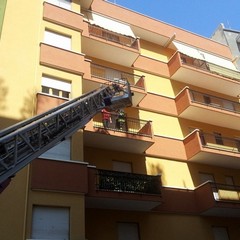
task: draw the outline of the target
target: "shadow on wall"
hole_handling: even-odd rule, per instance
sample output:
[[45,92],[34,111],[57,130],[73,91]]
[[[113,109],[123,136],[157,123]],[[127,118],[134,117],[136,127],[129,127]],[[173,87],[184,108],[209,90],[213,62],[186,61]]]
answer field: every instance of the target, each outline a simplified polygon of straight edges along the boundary
[[0,78],[0,111],[4,111],[2,110],[6,109],[6,98],[8,91],[7,87],[4,86],[4,79]]
[[31,117],[35,114],[36,104],[36,94],[34,93],[30,93],[32,92],[28,91],[27,95],[24,99],[23,107],[20,110],[21,118],[23,119],[27,119]]

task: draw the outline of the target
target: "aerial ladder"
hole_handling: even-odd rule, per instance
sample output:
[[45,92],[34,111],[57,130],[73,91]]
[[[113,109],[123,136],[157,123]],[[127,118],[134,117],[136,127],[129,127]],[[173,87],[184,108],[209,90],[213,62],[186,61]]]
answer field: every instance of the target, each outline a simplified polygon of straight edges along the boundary
[[132,95],[128,81],[121,81],[121,83],[110,82],[102,85],[97,89],[74,99],[66,102],[48,111],[16,124],[0,131],[0,192],[4,190],[11,180],[14,175],[25,166],[45,152],[70,136],[78,130],[82,128],[98,113],[104,108],[107,108],[112,111],[122,108],[128,107],[132,105]]

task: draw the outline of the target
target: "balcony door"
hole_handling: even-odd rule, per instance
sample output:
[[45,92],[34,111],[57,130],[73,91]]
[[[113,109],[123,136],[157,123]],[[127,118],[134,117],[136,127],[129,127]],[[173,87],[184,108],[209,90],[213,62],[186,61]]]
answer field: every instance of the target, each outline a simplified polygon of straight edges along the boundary
[[227,228],[223,227],[213,227],[214,240],[230,240],[228,234]]

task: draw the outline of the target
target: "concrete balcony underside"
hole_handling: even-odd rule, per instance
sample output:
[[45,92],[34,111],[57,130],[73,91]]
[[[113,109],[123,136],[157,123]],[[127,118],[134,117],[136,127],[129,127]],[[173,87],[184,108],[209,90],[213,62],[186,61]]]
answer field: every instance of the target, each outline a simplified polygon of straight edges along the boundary
[[[176,104],[178,112],[179,117],[199,122],[202,122],[213,125],[218,126],[239,130],[240,128],[239,122],[240,118],[240,104],[237,102],[233,102],[226,99],[223,99],[190,90],[189,88],[185,88],[176,98]],[[210,102],[205,102],[207,100]]]
[[181,82],[188,85],[193,85],[201,88],[206,89],[217,92],[227,95],[235,97],[239,95],[240,81],[229,77],[214,73],[203,68],[200,68],[194,65],[184,64],[181,60],[180,53],[176,53],[168,63],[171,79]]

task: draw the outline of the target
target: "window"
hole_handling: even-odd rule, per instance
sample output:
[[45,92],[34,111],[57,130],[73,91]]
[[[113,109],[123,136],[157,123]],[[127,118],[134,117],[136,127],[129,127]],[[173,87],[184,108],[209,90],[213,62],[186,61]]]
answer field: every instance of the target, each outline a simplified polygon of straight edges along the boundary
[[50,149],[44,153],[39,157],[44,158],[51,159],[64,160],[70,160],[71,158],[71,143],[70,139],[66,139]]
[[199,173],[200,178],[200,182],[201,184],[207,182],[208,181],[215,182],[214,175],[209,173]]
[[63,8],[68,9],[70,10],[71,8],[71,0],[48,0],[48,2]]
[[216,144],[223,145],[224,145],[223,142],[222,136],[221,133],[214,132],[214,136],[215,138]]
[[229,240],[228,232],[226,227],[212,227],[213,232],[214,236],[214,240]]
[[127,172],[131,173],[132,171],[132,164],[127,162],[115,161],[113,161],[113,170],[116,171]]
[[33,208],[32,225],[32,229],[31,238],[34,239],[59,239],[66,240],[70,239],[69,234],[69,219],[70,215],[69,212],[69,208],[52,207],[34,206]]
[[71,50],[71,38],[72,37],[68,36],[54,32],[47,30],[45,30],[44,35],[44,43],[51,45],[68,50]]
[[70,97],[71,87],[71,83],[63,80],[59,80],[51,77],[45,76],[43,76],[42,79],[42,92],[48,94],[65,98],[69,98]]
[[140,239],[139,234],[139,228],[137,223],[118,223],[118,240],[138,240]]

